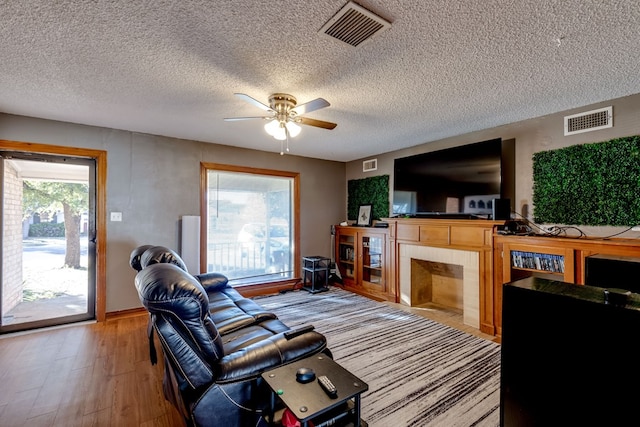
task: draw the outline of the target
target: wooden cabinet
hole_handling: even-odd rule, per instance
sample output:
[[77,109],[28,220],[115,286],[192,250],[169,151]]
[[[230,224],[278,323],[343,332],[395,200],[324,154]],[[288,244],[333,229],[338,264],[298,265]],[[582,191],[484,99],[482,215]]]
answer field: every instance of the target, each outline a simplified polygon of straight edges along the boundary
[[395,301],[395,290],[389,286],[388,270],[389,262],[389,245],[388,230],[383,228],[336,226],[336,259],[344,287],[349,290],[379,300]]
[[[493,267],[494,281],[493,317],[495,328],[495,333],[499,338],[502,334],[502,290],[503,284],[530,276],[544,277],[553,280],[582,285],[585,285],[585,258],[594,255],[621,256],[636,257],[640,256],[640,245],[636,239],[596,238],[574,238],[535,236],[512,236],[495,234],[493,238],[494,263]],[[612,287],[624,288],[624,283],[611,283]]]
[[353,283],[357,281],[357,272],[356,263],[357,257],[356,252],[357,246],[357,231],[353,228],[348,227],[336,226],[336,262],[344,285],[349,285],[353,286]]
[[503,245],[502,250],[502,257],[503,279],[505,283],[532,276],[540,276],[552,280],[557,280],[575,284],[574,264],[574,254],[573,249],[566,247],[553,247],[513,243],[508,243]]

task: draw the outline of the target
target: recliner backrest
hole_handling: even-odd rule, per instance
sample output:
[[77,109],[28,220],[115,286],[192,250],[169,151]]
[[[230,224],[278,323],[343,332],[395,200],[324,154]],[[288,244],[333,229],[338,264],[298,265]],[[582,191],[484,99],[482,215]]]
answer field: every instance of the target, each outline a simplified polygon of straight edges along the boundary
[[142,254],[149,248],[153,247],[153,245],[143,245],[139,246],[132,251],[130,255],[130,265],[134,270],[138,271],[142,270],[141,259]]
[[163,246],[151,246],[143,252],[140,258],[140,265],[143,269],[148,266],[161,263],[167,263],[175,265],[186,272],[188,270],[186,265],[180,256],[175,251]]
[[217,367],[218,360],[223,357],[223,347],[220,335],[209,315],[209,301],[206,292],[195,278],[175,264],[159,263],[146,266],[136,275],[135,285],[142,303],[152,316],[152,320],[166,355],[180,371],[187,382],[193,388],[208,384],[218,376]]

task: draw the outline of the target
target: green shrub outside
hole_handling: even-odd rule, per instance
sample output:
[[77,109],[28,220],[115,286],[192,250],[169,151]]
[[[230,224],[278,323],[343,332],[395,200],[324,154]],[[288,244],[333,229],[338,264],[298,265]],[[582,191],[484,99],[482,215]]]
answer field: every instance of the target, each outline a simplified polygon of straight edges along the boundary
[[29,237],[65,237],[64,223],[39,223],[35,224],[31,224],[29,228]]

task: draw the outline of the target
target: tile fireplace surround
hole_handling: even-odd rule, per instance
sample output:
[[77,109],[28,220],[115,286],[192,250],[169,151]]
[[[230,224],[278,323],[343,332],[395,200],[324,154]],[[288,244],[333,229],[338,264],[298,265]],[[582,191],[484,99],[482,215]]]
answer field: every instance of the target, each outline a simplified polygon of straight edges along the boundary
[[480,328],[480,310],[479,279],[480,281],[479,255],[478,251],[472,251],[406,244],[399,244],[399,276],[400,304],[412,306],[422,304],[417,299],[418,291],[414,288],[422,284],[412,282],[412,277],[420,276],[412,273],[412,260],[420,260],[443,264],[442,270],[459,271],[458,266],[462,268],[462,276],[453,280],[451,286],[456,286],[453,282],[457,279],[462,281],[462,299],[463,323],[476,328]]

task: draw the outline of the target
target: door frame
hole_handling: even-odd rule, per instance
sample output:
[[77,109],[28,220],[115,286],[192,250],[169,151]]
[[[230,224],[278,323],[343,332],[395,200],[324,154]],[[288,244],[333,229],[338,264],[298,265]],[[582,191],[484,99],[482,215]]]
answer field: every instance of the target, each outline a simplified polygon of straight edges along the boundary
[[107,166],[107,151],[99,150],[25,142],[12,141],[0,139],[0,148],[4,150],[56,155],[92,158],[96,163],[96,204],[95,208],[96,224],[96,276],[95,313],[97,322],[106,321],[106,188]]

